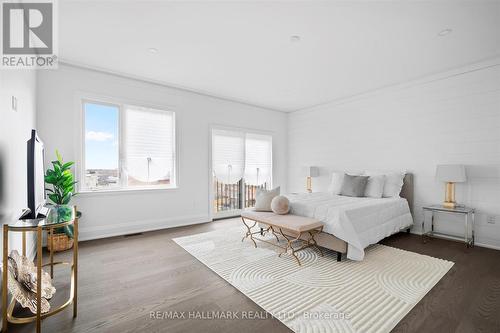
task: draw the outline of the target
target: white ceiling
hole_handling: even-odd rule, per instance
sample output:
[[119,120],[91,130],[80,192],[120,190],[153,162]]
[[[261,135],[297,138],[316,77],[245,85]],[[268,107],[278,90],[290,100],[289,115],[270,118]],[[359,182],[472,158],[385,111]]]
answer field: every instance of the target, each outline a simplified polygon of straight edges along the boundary
[[[380,2],[376,1],[327,1],[275,2],[259,1],[251,2],[229,1],[220,2],[110,1],[60,1],[59,42],[61,59],[71,63],[95,67],[212,95],[284,111],[293,111],[390,85],[407,81],[500,55],[500,1],[442,1],[436,0],[427,2],[419,1]],[[453,33],[440,37],[436,34],[447,28],[453,29]],[[289,40],[291,35],[299,35],[302,41],[293,43]],[[153,55],[148,48],[155,48],[160,51]]]

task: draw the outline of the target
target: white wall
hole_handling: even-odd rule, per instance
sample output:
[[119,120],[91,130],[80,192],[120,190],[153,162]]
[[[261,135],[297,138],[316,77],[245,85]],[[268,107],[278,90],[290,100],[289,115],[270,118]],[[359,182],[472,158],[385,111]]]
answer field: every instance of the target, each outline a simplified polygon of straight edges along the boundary
[[[326,190],[330,170],[406,169],[414,174],[415,187],[415,232],[419,232],[422,219],[422,206],[426,204],[439,203],[444,199],[444,185],[434,179],[436,164],[466,164],[469,180],[466,184],[457,184],[457,201],[477,208],[476,243],[500,248],[500,63],[500,58],[486,63],[478,64],[416,81],[339,101],[291,114],[289,121],[289,191],[303,191],[305,180],[300,175],[300,167],[304,165],[315,165],[321,167],[321,177],[313,179],[313,190]],[[463,221],[443,214],[437,221],[438,229],[459,232],[463,229]],[[496,216],[496,224],[487,224],[487,215]]]
[[220,99],[113,75],[66,65],[60,65],[58,71],[40,71],[38,78],[38,126],[40,134],[46,145],[46,157],[49,162],[54,156],[54,149],[59,149],[65,160],[77,160],[80,126],[78,122],[79,104],[78,97],[82,94],[93,94],[125,101],[172,108],[176,113],[178,123],[179,145],[179,189],[152,191],[106,194],[81,194],[75,198],[74,202],[84,214],[81,225],[81,239],[88,239],[195,223],[205,222],[209,220],[209,125],[223,125],[268,131],[273,134],[273,143],[274,185],[285,186],[286,176],[286,136],[287,118],[286,114]]
[[[23,208],[27,208],[27,152],[26,143],[31,135],[31,130],[35,128],[36,116],[36,75],[35,71],[19,70],[0,70],[0,215],[6,220],[18,218]],[[9,251],[15,248],[21,250],[20,234],[10,233]],[[28,254],[32,255],[34,248],[33,235],[29,235],[27,244]],[[17,97],[17,111],[12,110],[12,96]]]

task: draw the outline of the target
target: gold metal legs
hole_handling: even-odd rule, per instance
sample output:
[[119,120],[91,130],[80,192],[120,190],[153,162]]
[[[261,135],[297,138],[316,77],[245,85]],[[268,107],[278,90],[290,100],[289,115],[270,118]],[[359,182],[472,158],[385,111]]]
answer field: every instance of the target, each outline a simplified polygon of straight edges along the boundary
[[7,282],[8,277],[7,273],[8,269],[8,231],[9,233],[8,225],[4,223],[3,230],[3,262],[2,285],[2,332],[6,332],[8,323],[7,318],[8,297]]
[[294,257],[300,267],[301,265],[301,264],[300,260],[295,253],[296,252],[292,245],[293,243],[294,242],[299,240],[302,235],[302,233],[299,233],[297,237],[294,239],[287,237],[283,232],[281,228],[280,227],[279,231],[281,235],[282,236],[286,239],[287,243],[286,247],[282,248],[284,249],[283,252],[278,255],[280,258],[282,254],[286,254],[290,250],[292,257]]
[[[299,266],[301,266],[301,262],[296,253],[310,247],[316,249],[323,257],[323,253],[321,249],[314,238],[316,234],[322,232],[322,227],[306,231],[308,235],[307,239],[302,239],[304,232],[299,232],[297,236],[293,238],[285,233],[281,228],[270,225],[266,228],[266,232],[270,231],[276,239],[276,243],[257,237],[252,236],[260,233],[260,231],[252,232],[252,228],[254,228],[258,221],[254,221],[253,225],[251,226],[247,223],[244,217],[241,217],[243,223],[247,229],[246,233],[242,239],[242,243],[247,238],[251,239],[255,247],[257,247],[256,240],[270,244],[283,250],[278,256],[281,257],[281,255],[290,252],[291,256],[295,258]],[[282,236],[287,242],[285,246],[279,245],[279,236]],[[301,242],[303,244],[297,248],[292,245],[297,242]]]
[[242,239],[242,243],[247,237],[251,237],[250,238],[254,244],[255,248],[257,248],[257,245],[253,237],[253,233],[254,234],[259,232],[252,232],[251,229],[254,228],[257,223],[258,222],[254,221],[254,224],[251,226],[248,225],[243,217],[241,217],[243,223],[247,229],[247,231],[245,235]]
[[[287,243],[286,247],[285,247],[283,252],[279,254],[280,258],[282,254],[285,254],[289,252],[296,260],[301,267],[301,263],[296,253],[310,247],[312,247],[317,250],[323,257],[323,253],[321,249],[317,244],[314,238],[316,234],[322,231],[322,226],[320,229],[316,229],[308,231],[307,232],[309,236],[306,240],[302,239],[303,232],[299,232],[296,238],[292,238],[286,235],[281,228],[279,230],[280,234],[286,239]],[[302,242],[301,246],[297,248],[293,248],[293,244],[298,241]]]
[[78,230],[78,219],[76,216],[76,205],[75,208],[75,213],[74,228],[73,261],[74,284],[73,305],[73,317],[75,318],[77,317],[77,313],[78,285],[78,235],[79,237]]
[[53,278],[53,259],[54,243],[53,245],[54,228],[50,228],[49,230],[50,248],[49,253],[50,251],[50,276],[52,280]]
[[39,333],[41,332],[41,303],[42,269],[42,227],[38,225],[37,230],[37,295],[36,299],[37,303],[36,324],[36,332]]

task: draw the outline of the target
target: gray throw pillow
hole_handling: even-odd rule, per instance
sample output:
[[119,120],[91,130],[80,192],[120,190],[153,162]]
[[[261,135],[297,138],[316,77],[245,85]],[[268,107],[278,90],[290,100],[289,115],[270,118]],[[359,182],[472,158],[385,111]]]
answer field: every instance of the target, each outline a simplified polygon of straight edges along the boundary
[[345,196],[358,197],[364,197],[364,195],[368,180],[369,176],[354,176],[345,174],[343,182],[341,189],[341,195]]
[[271,190],[261,189],[257,189],[256,194],[256,199],[255,210],[258,211],[272,211],[271,206],[272,199],[280,194],[280,187]]

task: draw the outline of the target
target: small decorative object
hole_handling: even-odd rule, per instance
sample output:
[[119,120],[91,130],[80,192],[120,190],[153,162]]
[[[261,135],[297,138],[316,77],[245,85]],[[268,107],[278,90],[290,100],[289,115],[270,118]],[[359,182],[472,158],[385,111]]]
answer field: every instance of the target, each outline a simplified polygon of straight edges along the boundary
[[289,201],[287,197],[283,196],[277,196],[272,199],[271,203],[271,207],[272,211],[276,214],[283,215],[288,214],[289,210]]
[[[74,179],[71,169],[74,162],[64,162],[58,151],[56,150],[57,161],[52,161],[53,169],[48,169],[45,176],[45,183],[52,185],[52,188],[46,189],[50,193],[48,197],[55,205],[51,209],[47,217],[48,223],[58,223],[70,221],[75,218],[73,207],[69,205],[71,199],[75,194],[75,190],[74,186],[77,182]],[[63,251],[71,248],[73,244],[73,225],[70,225],[54,229],[55,235],[48,234],[48,248],[51,249],[52,242],[54,245],[54,251]]]
[[[29,308],[32,313],[36,314],[37,310],[36,294],[37,284],[37,269],[32,261],[30,261],[27,257],[19,255],[19,253],[14,249],[8,257],[8,285],[9,291],[17,301],[25,308]],[[50,309],[50,303],[47,301],[52,298],[56,291],[55,287],[53,285],[49,274],[42,270],[41,307],[41,313],[47,313]]]
[[465,166],[461,165],[438,165],[436,169],[436,178],[441,181],[446,182],[445,196],[445,200],[443,206],[447,208],[456,208],[455,193],[455,183],[466,182],[466,173]]
[[308,166],[303,168],[303,175],[307,177],[306,180],[306,188],[307,192],[311,193],[312,191],[311,177],[316,177],[319,175],[319,171],[317,167],[312,166]]

